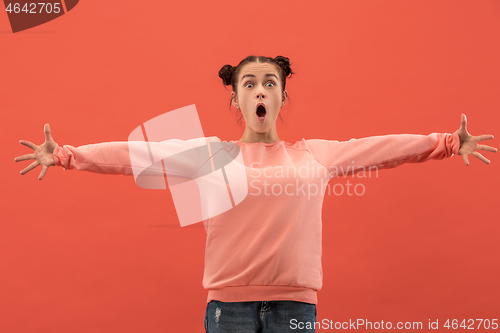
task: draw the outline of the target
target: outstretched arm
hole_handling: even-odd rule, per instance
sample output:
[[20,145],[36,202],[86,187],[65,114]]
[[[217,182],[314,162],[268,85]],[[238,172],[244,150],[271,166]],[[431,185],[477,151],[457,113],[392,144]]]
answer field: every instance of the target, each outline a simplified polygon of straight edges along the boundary
[[41,164],[43,169],[37,179],[42,180],[49,166],[62,166],[65,170],[74,169],[104,174],[138,175],[163,177],[168,176],[192,179],[202,166],[210,160],[210,156],[207,144],[213,138],[197,138],[186,140],[172,139],[160,142],[142,142],[138,141],[118,142],[107,142],[74,147],[70,145],[59,146],[52,138],[49,124],[45,124],[44,128],[45,134],[45,142],[38,146],[28,141],[23,140],[19,142],[34,150],[34,153],[17,157],[13,160],[17,162],[32,159],[36,160],[20,172],[23,175]]
[[61,166],[66,169],[73,169],[84,170],[98,173],[119,174],[127,175],[132,173],[127,142],[113,142],[87,145],[76,148],[68,145],[61,147],[52,139],[49,123],[44,125],[45,141],[41,146],[25,140],[18,141],[22,144],[34,150],[33,153],[16,157],[13,161],[18,162],[26,160],[34,159],[35,161],[21,171],[21,176],[42,164],[42,169],[38,178],[42,180],[50,166]]
[[497,148],[476,144],[480,141],[493,138],[492,135],[471,136],[466,130],[466,124],[465,115],[462,115],[462,126],[452,134],[448,133],[433,133],[429,135],[399,134],[375,136],[345,141],[315,139],[306,141],[310,151],[314,157],[318,161],[330,171],[331,177],[357,173],[370,168],[379,169],[392,168],[405,163],[418,163],[434,159],[441,159],[450,157],[456,154],[464,155],[464,161],[468,164],[467,155],[472,154],[487,163],[490,162],[475,150],[478,149],[487,150],[495,153]]

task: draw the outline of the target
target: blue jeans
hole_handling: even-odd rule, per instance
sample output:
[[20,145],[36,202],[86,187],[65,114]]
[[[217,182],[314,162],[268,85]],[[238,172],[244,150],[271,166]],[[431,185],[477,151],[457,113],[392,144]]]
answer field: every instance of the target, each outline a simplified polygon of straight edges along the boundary
[[206,333],[271,333],[294,332],[302,332],[315,333],[314,325],[317,315],[315,304],[293,301],[271,301],[231,302],[223,302],[212,299],[207,305],[204,322]]

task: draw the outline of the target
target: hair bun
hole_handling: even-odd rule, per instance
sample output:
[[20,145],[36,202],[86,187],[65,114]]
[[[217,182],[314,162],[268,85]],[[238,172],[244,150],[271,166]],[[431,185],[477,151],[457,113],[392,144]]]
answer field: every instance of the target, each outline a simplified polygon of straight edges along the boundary
[[293,74],[292,70],[291,70],[289,58],[282,56],[276,56],[274,59],[283,71],[284,72],[284,76],[287,77],[292,74]]
[[219,76],[223,81],[224,85],[231,85],[232,80],[232,76],[234,72],[235,68],[228,64],[226,64],[220,69],[218,74]]

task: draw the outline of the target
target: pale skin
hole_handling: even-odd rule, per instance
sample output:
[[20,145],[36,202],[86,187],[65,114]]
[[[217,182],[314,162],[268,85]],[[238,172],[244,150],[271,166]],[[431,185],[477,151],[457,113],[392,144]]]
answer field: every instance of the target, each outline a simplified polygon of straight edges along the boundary
[[[282,89],[278,70],[273,64],[252,62],[245,65],[239,73],[237,94],[232,91],[233,105],[240,109],[245,120],[245,128],[242,138],[238,141],[252,143],[259,142],[270,143],[280,140],[276,128],[276,120],[282,107],[287,103],[287,91]],[[52,153],[57,144],[52,138],[49,124],[44,124],[45,142],[40,145],[24,140],[18,141],[33,150],[33,153],[16,157],[13,161],[18,162],[34,159],[34,161],[19,173],[23,175],[40,165],[43,167],[37,179],[42,180],[50,166],[55,166],[55,161]],[[494,135],[484,135],[474,136],[468,133],[466,115],[462,113],[460,126],[458,133],[460,140],[460,146],[458,154],[462,155],[465,165],[469,165],[469,155],[474,156],[489,165],[490,161],[476,150],[496,152],[496,148],[478,143],[481,141],[493,139]],[[255,114],[257,103],[264,103],[266,107],[266,120],[262,122],[258,120]]]

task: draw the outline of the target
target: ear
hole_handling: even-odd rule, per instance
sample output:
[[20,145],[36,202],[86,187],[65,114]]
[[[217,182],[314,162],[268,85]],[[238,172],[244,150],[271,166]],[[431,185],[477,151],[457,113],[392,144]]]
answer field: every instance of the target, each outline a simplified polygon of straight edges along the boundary
[[233,92],[231,92],[231,95],[232,105],[236,107],[237,108],[239,108],[238,100],[237,99],[237,95]]
[[284,92],[283,90],[283,94],[281,107],[283,107],[286,103],[288,99],[287,93],[286,89]]

